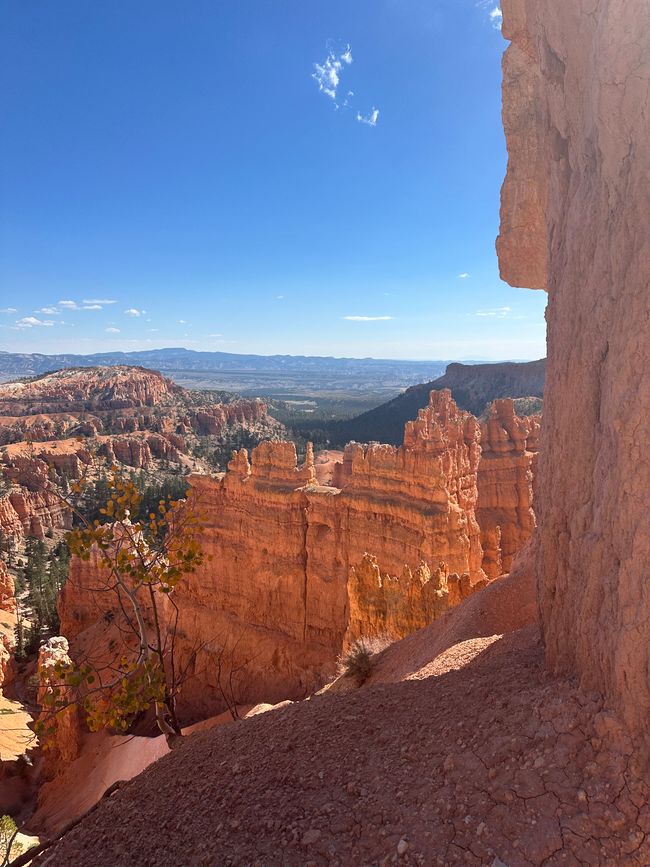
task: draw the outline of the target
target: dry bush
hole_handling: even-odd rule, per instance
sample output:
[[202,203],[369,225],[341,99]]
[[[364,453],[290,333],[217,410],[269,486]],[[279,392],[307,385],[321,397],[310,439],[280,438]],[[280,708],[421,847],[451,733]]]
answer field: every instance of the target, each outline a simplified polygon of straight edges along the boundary
[[360,638],[350,647],[348,651],[339,657],[338,663],[339,675],[354,679],[357,686],[363,685],[369,677],[375,666],[379,654],[391,643],[387,637],[377,637],[375,638]]

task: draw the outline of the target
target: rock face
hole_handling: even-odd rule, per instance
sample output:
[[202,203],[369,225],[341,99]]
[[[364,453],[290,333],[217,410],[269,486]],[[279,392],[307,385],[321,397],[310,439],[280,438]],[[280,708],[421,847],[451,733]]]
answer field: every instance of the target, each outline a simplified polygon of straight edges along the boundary
[[[198,718],[222,709],[218,669],[227,680],[230,668],[239,669],[236,697],[240,703],[298,698],[319,685],[333,670],[337,655],[361,635],[387,635],[397,639],[425,625],[487,583],[482,567],[481,530],[476,518],[480,469],[480,425],[474,417],[457,409],[448,391],[431,393],[429,406],[406,426],[403,447],[349,444],[331,471],[332,485],[319,484],[312,448],[300,466],[292,443],[264,442],[249,455],[245,449],[235,452],[226,473],[215,476],[194,475],[188,507],[201,517],[203,549],[213,558],[180,584],[173,595],[179,610],[177,649],[179,663],[192,674],[184,686],[182,705]],[[513,406],[505,402],[491,430],[494,472],[489,475],[493,498],[508,505],[499,514],[509,544],[526,537],[528,528],[514,528],[519,515],[529,522],[529,511],[517,507],[517,496],[530,505],[530,453],[525,448],[525,432],[534,426],[507,412]],[[72,639],[74,649],[81,633],[101,620],[102,602],[82,591],[97,575],[97,563],[74,561],[59,607],[62,631]]]
[[548,356],[537,504],[539,604],[548,663],[553,670],[579,672],[585,685],[605,691],[635,731],[646,732],[650,702],[650,639],[650,597],[646,591],[650,544],[650,470],[645,433],[650,400],[648,323],[650,319],[650,242],[647,229],[650,210],[650,7],[645,0],[609,0],[556,3],[552,0],[503,0],[504,35],[512,41],[504,62],[504,120],[510,161],[502,197],[502,229],[498,247],[502,276],[513,285],[548,289]]
[[14,581],[8,571],[4,561],[0,560],[0,619],[4,622],[0,623],[0,690],[6,681],[10,679],[13,645],[14,647],[14,636],[13,631],[17,606],[15,595]]
[[[42,712],[40,718],[47,726],[51,726],[53,730],[43,735],[45,747],[44,752],[44,774],[47,779],[52,779],[64,767],[76,759],[80,752],[81,736],[81,729],[77,705],[73,703],[54,714],[49,713],[47,709]],[[47,707],[47,697],[59,682],[55,669],[56,664],[68,665],[70,661],[68,641],[63,636],[51,637],[40,649],[38,663],[39,690],[37,700],[40,707]],[[57,692],[57,700],[74,701],[74,695]]]
[[490,408],[486,421],[481,424],[481,459],[478,469],[478,500],[476,514],[481,530],[481,542],[483,550],[483,568],[487,576],[491,578],[510,572],[513,557],[525,544],[535,527],[535,515],[533,509],[533,478],[538,449],[539,433],[541,420],[539,416],[521,417],[515,413],[513,400],[496,400]]
[[348,588],[349,620],[345,640],[349,645],[359,638],[388,636],[392,638],[401,638],[428,625],[446,611],[488,584],[485,580],[472,584],[468,575],[449,574],[445,563],[440,563],[433,571],[423,560],[415,570],[405,566],[400,576],[383,575],[375,557],[367,553],[359,565],[350,569]]
[[71,514],[56,496],[49,491],[31,491],[21,488],[11,490],[9,494],[0,499],[0,529],[8,535],[21,539],[27,536],[32,536],[43,540],[45,531],[49,528],[60,529],[71,529]]

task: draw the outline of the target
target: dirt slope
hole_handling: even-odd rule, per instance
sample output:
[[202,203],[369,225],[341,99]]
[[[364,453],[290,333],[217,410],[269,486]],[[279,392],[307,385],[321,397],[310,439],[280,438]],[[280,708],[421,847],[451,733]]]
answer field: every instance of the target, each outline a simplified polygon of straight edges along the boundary
[[[393,647],[376,678],[388,681],[345,694],[330,692],[221,729],[192,735],[180,749],[160,760],[106,802],[37,863],[51,867],[121,865],[350,865],[391,864],[490,865],[496,856],[509,867],[570,864],[648,865],[650,858],[648,787],[634,774],[631,744],[612,716],[602,711],[598,695],[580,695],[574,682],[545,674],[537,628],[532,625],[503,637],[470,633],[478,615],[476,598],[453,616]],[[483,616],[495,624],[517,621],[529,595],[530,586],[509,609],[504,589],[485,595]]]

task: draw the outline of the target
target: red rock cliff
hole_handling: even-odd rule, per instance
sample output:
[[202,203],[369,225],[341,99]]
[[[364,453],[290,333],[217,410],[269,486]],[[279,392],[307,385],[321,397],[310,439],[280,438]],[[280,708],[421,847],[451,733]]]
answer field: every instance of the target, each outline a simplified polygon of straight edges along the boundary
[[[265,442],[253,450],[250,462],[245,449],[235,453],[226,473],[216,477],[193,476],[189,507],[201,514],[203,547],[213,558],[177,588],[179,661],[195,675],[183,688],[183,702],[197,716],[219,709],[217,665],[243,667],[238,695],[239,701],[298,697],[322,682],[344,646],[363,633],[389,632],[396,637],[424,625],[484,581],[479,529],[475,516],[480,429],[474,417],[458,410],[448,392],[432,393],[430,404],[407,428],[403,447],[349,445],[335,472],[336,486],[318,485],[311,448],[303,465],[299,467],[292,443]],[[75,561],[60,606],[62,632],[72,638],[101,616],[96,601],[83,592],[97,567]],[[364,597],[365,589],[372,586],[373,568],[379,573],[381,586]],[[365,552],[375,555],[371,568]]]
[[491,579],[510,571],[513,558],[529,538],[535,527],[535,515],[533,509],[533,475],[537,457],[540,422],[540,416],[521,417],[516,414],[513,400],[504,399],[495,401],[490,408],[487,420],[481,424],[481,459],[478,469],[478,500],[476,514],[481,530],[481,540],[483,551],[483,569]]
[[548,356],[537,504],[539,523],[537,566],[540,610],[548,662],[552,669],[579,672],[585,685],[604,690],[636,730],[645,731],[650,710],[650,601],[647,571],[650,560],[650,470],[646,435],[650,395],[650,338],[650,240],[647,221],[650,213],[650,6],[646,0],[503,0],[504,35],[513,41],[504,60],[504,121],[510,161],[502,197],[502,232],[498,245],[502,276],[513,285],[548,289]]

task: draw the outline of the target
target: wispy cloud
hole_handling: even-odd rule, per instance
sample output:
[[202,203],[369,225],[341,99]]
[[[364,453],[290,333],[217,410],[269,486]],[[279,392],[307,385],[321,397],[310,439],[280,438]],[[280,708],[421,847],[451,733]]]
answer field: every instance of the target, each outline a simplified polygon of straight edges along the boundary
[[81,302],[68,299],[59,301],[58,306],[68,310],[102,310],[104,305],[116,303],[117,301],[101,299],[85,299]]
[[[355,95],[353,90],[347,90],[341,102],[338,93],[342,75],[346,66],[350,66],[353,62],[352,50],[349,43],[341,53],[329,49],[327,57],[322,64],[317,63],[313,64],[314,71],[311,77],[317,82],[319,90],[334,103],[335,109],[351,109],[353,100]],[[379,110],[374,107],[367,113],[356,110],[356,121],[375,128],[379,117]]]
[[375,127],[377,124],[379,116],[379,110],[373,107],[370,113],[364,115],[360,112],[357,112],[356,118],[358,122],[373,127]]
[[52,327],[56,322],[49,320],[41,320],[33,316],[29,316],[20,319],[16,322],[14,327],[18,329],[26,329],[34,327]]
[[392,316],[368,316],[352,315],[349,315],[342,317],[344,320],[351,321],[360,322],[383,321],[387,321],[395,318]]
[[144,310],[139,310],[135,308],[129,308],[124,311],[125,315],[133,317],[139,317],[145,314],[147,312]]
[[6,308],[0,308],[0,314],[15,314],[17,311],[17,309],[12,307],[8,307]]
[[56,307],[52,306],[49,306],[38,309],[36,312],[48,315],[60,315],[60,311],[58,311]]
[[116,334],[120,333],[120,329],[119,329],[115,327],[108,327],[104,329],[106,333],[115,334]]
[[504,318],[508,317],[511,312],[511,308],[508,305],[503,307],[486,309],[482,310],[477,310],[475,313],[476,316],[481,317],[489,317]]
[[470,277],[470,274],[466,272],[462,272],[464,273],[460,273],[458,276],[459,279],[466,279]]
[[340,82],[340,76],[343,69],[344,65],[351,65],[353,61],[350,45],[347,45],[344,51],[340,54],[336,54],[330,50],[326,59],[323,64],[314,63],[314,71],[311,77],[317,82],[320,92],[332,100],[338,109],[337,96],[337,92]]
[[500,7],[496,6],[490,11],[489,16],[493,26],[495,29],[500,30],[502,25],[503,17],[502,11]]
[[501,30],[503,14],[498,2],[494,0],[477,0],[476,6],[487,13],[488,18],[494,29]]

